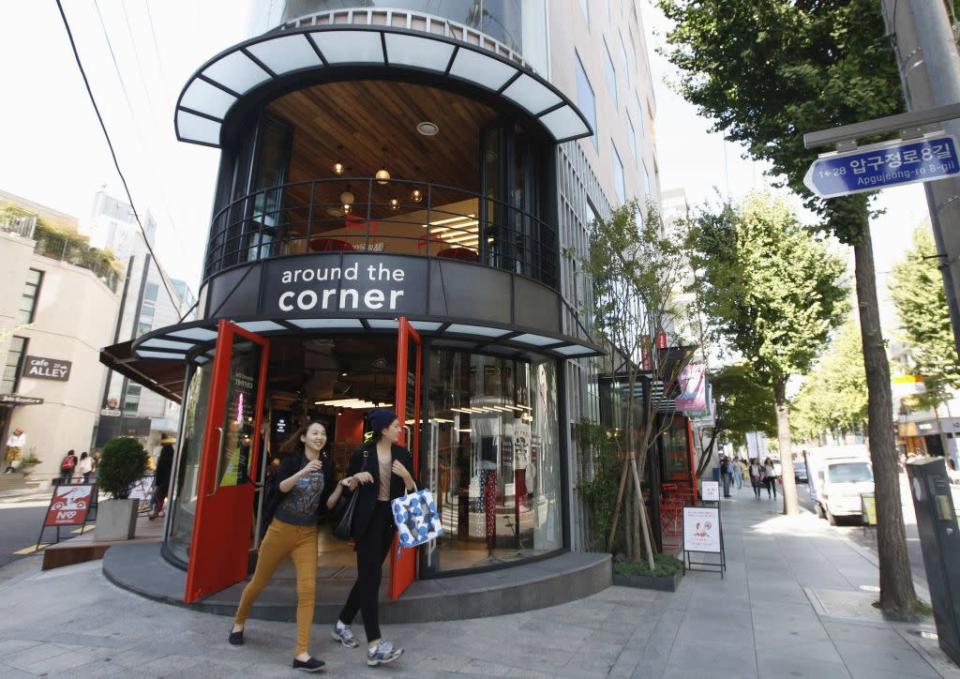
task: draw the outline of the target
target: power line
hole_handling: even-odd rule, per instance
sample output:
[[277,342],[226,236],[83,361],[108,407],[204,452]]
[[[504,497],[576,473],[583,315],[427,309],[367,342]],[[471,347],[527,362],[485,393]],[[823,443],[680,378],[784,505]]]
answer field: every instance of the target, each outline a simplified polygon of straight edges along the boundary
[[55,0],[67,34],[75,60],[83,80],[87,92],[109,149],[115,169],[120,179],[147,249],[149,253],[156,263],[161,274],[161,282],[175,308],[179,309],[176,298],[171,290],[166,277],[159,265],[159,261],[148,239],[139,215],[135,207],[134,202],[125,177],[121,169],[113,143],[107,129],[80,58],[70,26],[62,5],[61,0]]

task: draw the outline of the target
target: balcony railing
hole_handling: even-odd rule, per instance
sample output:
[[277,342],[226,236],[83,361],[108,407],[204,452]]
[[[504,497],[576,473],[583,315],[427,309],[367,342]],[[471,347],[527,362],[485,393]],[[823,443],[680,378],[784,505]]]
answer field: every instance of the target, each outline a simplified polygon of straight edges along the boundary
[[556,288],[557,244],[555,228],[526,211],[482,194],[440,184],[394,179],[383,181],[367,177],[336,178],[282,184],[249,194],[226,205],[214,215],[205,264],[206,278],[230,266],[274,257],[315,252],[378,252],[453,259],[476,263],[528,276]]

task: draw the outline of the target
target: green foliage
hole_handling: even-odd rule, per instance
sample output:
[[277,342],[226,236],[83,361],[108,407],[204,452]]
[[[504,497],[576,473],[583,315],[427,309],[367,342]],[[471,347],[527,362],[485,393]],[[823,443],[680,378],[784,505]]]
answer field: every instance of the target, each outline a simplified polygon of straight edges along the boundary
[[658,553],[654,555],[655,569],[651,572],[646,561],[640,562],[630,562],[626,561],[613,563],[613,568],[614,572],[621,575],[632,576],[644,576],[665,577],[675,575],[683,571],[683,563],[671,554],[665,553]]
[[30,453],[21,459],[21,466],[26,467],[35,466],[41,463],[41,460],[32,453]]
[[960,367],[943,282],[933,238],[928,228],[918,228],[913,234],[913,246],[904,259],[894,267],[890,290],[898,312],[904,340],[911,349],[913,369],[924,378],[926,392],[919,400],[922,407],[938,406],[950,398],[950,392],[960,387]]
[[589,533],[593,550],[612,551],[614,546],[605,544],[611,528],[615,508],[622,462],[619,458],[616,442],[617,434],[600,425],[587,420],[582,420],[572,426],[572,432],[580,453],[581,469],[580,478],[589,480],[580,484],[578,489],[590,511],[590,528]]
[[803,184],[803,175],[820,150],[804,150],[803,133],[898,113],[904,110],[895,58],[886,38],[879,0],[657,0],[660,7],[675,25],[666,38],[672,49],[667,56],[682,72],[677,88],[686,99],[699,107],[701,114],[714,119],[714,130],[723,132],[727,139],[743,143],[750,157],[772,163],[772,174],[784,178],[786,185],[806,199],[808,207],[823,216],[824,227],[846,244],[857,244],[867,225],[869,193],[825,201],[815,198]]
[[98,469],[98,485],[100,489],[118,499],[126,499],[133,484],[144,476],[147,470],[148,454],[137,439],[130,437],[117,437],[108,442],[104,447]]
[[868,391],[862,356],[862,342],[858,321],[851,315],[834,337],[828,350],[812,372],[807,377],[802,387],[791,403],[791,426],[798,440],[809,441],[817,440],[826,430],[837,433],[862,431],[867,419]]
[[767,384],[762,383],[749,365],[742,363],[725,367],[709,375],[713,396],[716,401],[716,421],[717,435],[721,441],[729,442],[736,446],[745,446],[747,432],[762,431],[772,438],[776,435],[776,424],[773,389]]
[[839,324],[847,308],[847,291],[840,282],[845,270],[844,263],[810,235],[783,200],[772,200],[765,194],[753,194],[738,208],[727,205],[715,214],[705,211],[695,220],[688,237],[692,252],[691,263],[700,281],[703,309],[709,323],[728,345],[749,362],[758,380],[769,387],[784,383],[791,375],[805,373],[822,350],[831,330]]

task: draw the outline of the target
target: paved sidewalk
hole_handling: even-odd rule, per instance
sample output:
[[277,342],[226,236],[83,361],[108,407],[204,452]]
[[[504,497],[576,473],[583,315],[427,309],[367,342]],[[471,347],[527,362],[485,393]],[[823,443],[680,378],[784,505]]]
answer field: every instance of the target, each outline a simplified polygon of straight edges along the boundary
[[[316,627],[314,652],[328,662],[328,676],[454,677],[458,676],[699,678],[768,677],[867,678],[960,677],[960,672],[921,631],[933,631],[932,620],[918,625],[885,623],[870,604],[875,598],[876,568],[836,530],[809,514],[789,519],[777,515],[774,502],[754,500],[746,488],[722,506],[729,562],[726,577],[705,573],[688,574],[677,593],[659,593],[615,587],[586,599],[552,608],[501,617],[385,628],[385,634],[408,650],[398,663],[387,668],[367,669],[361,651],[333,647],[324,628]],[[174,677],[297,676],[289,667],[294,633],[293,624],[249,621],[246,646],[235,650],[225,643],[229,619],[150,602],[109,585],[95,562],[42,573],[24,569],[0,581],[0,675],[6,679],[42,675],[53,677]]]

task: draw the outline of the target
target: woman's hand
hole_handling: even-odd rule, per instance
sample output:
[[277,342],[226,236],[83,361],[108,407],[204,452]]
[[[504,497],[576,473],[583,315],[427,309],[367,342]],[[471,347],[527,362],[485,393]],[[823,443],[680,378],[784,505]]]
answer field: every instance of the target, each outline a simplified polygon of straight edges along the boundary
[[364,485],[373,483],[374,481],[372,474],[369,472],[363,471],[354,475],[353,477],[359,484]]
[[341,485],[345,487],[352,492],[360,485],[356,478],[352,476],[349,476],[341,480]]
[[300,471],[300,476],[303,477],[308,475],[314,472],[318,472],[322,471],[323,467],[322,461],[318,460],[312,460],[307,463]]
[[392,473],[400,477],[405,483],[408,489],[414,485],[412,476],[405,466],[399,460],[394,460],[392,464]]

